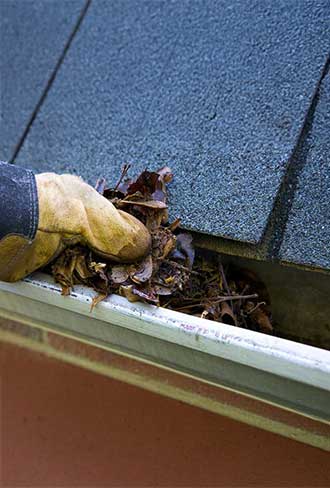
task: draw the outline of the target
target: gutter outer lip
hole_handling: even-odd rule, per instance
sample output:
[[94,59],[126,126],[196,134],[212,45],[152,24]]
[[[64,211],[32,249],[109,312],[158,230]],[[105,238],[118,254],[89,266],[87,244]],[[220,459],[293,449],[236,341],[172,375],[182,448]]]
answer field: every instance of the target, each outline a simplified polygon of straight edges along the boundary
[[60,286],[55,283],[52,277],[41,273],[34,273],[23,281],[15,283],[0,282],[0,290],[32,299],[74,312],[99,320],[123,327],[147,335],[237,363],[255,368],[278,376],[323,389],[330,392],[330,351],[245,329],[235,327],[227,324],[219,323],[163,308],[137,302],[132,303],[117,295],[112,295],[97,305],[91,313],[90,308],[92,299],[96,294],[93,290],[78,284],[70,296],[64,297],[60,295]]

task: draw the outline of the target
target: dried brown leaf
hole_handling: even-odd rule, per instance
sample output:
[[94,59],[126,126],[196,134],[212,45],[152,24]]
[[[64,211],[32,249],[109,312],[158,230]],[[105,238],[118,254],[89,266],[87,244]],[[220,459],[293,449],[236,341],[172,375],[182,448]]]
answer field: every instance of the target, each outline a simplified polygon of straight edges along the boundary
[[93,261],[91,262],[90,263],[90,267],[93,271],[97,273],[101,273],[106,267],[106,263],[102,263]]
[[167,166],[165,166],[157,170],[157,174],[161,177],[164,182],[164,183],[168,183],[172,181],[173,177],[173,175],[172,170]]
[[161,285],[156,284],[156,285],[153,286],[153,289],[156,294],[160,296],[168,296],[172,295],[173,292],[171,288]]
[[225,302],[221,302],[220,307],[221,308],[220,319],[226,323],[229,324],[237,326],[238,325],[237,318],[234,313],[227,301],[223,301]]
[[249,313],[249,317],[257,324],[261,332],[268,333],[274,332],[273,331],[273,327],[272,325],[269,317],[265,310],[261,307],[256,308],[254,304],[252,302],[248,302],[245,308],[248,313]]
[[91,305],[90,312],[92,312],[95,306],[106,298],[107,298],[108,294],[103,293],[105,294],[100,293],[94,297],[93,297]]
[[135,286],[131,285],[122,286],[124,285],[120,286],[119,291],[120,295],[125,297],[126,298],[131,302],[134,302],[139,301],[139,297],[135,294],[133,292],[134,287]]
[[129,278],[132,266],[126,265],[116,265],[111,267],[110,278],[112,282],[117,284],[121,284],[127,281]]
[[86,261],[86,256],[84,255],[78,255],[76,259],[75,267],[75,271],[78,276],[79,279],[83,281],[87,280],[93,276],[93,272],[88,268]]
[[153,304],[158,305],[159,303],[159,297],[158,297],[156,292],[152,289],[134,287],[133,285],[132,292],[133,294],[142,299],[142,301]]
[[147,281],[151,278],[153,271],[153,266],[152,257],[151,255],[147,255],[146,257],[141,263],[137,271],[132,274],[131,275],[131,279],[136,283],[143,283]]
[[166,228],[158,228],[152,235],[153,239],[153,243],[152,254],[155,259],[165,259],[174,249],[176,245],[176,237]]
[[157,182],[160,176],[155,172],[151,172],[146,170],[142,172],[136,180],[136,181],[130,184],[127,190],[127,194],[133,194],[140,191],[143,195],[151,195],[155,191],[157,187]]

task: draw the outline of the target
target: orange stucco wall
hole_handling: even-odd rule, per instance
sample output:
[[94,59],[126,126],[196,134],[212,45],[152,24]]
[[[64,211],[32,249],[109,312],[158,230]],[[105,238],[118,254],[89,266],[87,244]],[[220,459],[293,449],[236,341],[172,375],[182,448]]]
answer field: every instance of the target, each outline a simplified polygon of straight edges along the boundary
[[16,347],[0,344],[1,384],[1,487],[27,486],[36,487],[88,487],[211,486],[306,486],[324,487],[330,485],[330,459],[327,453],[166,398],[124,384]]

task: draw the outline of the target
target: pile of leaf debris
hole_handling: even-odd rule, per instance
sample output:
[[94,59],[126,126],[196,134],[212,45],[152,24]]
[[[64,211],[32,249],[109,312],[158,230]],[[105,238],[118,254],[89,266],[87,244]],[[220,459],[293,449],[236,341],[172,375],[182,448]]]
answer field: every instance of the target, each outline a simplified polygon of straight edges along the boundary
[[134,181],[128,178],[129,165],[125,165],[118,183],[113,189],[105,188],[106,183],[104,177],[97,181],[96,190],[113,203],[116,207],[132,214],[145,224],[152,236],[152,246],[150,252],[142,262],[131,264],[119,264],[101,259],[86,247],[79,245],[68,248],[52,263],[51,271],[57,282],[61,284],[63,295],[68,295],[74,284],[86,284],[98,292],[93,301],[92,308],[100,301],[112,293],[120,294],[130,301],[141,301],[209,319],[268,333],[273,331],[267,293],[260,282],[250,273],[242,269],[224,268],[219,257],[203,252],[196,253],[189,233],[180,231],[180,223],[179,219],[169,224],[167,205],[167,185],[173,178],[170,168],[165,167],[156,172],[144,171]]

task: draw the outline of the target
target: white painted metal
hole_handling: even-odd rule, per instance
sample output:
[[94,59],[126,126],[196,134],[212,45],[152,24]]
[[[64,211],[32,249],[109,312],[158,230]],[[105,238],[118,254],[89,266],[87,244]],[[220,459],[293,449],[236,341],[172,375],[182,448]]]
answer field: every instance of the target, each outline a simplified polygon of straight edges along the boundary
[[121,297],[114,295],[102,302],[90,313],[90,306],[94,291],[82,286],[76,286],[72,295],[68,297],[61,296],[59,286],[48,276],[39,273],[31,276],[24,281],[12,284],[0,282],[0,309],[28,317],[39,326],[44,326],[73,336],[86,338],[92,343],[130,354],[179,371],[186,372],[237,391],[326,422],[330,421],[330,352],[313,347],[239,328],[140,303],[131,303]]

